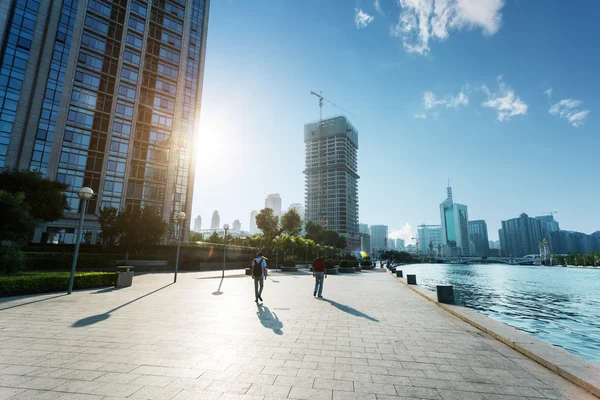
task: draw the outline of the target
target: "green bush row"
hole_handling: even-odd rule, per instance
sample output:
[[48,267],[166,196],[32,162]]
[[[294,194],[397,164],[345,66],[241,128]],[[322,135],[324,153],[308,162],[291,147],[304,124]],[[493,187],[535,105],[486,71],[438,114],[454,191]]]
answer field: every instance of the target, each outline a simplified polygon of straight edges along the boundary
[[[26,269],[30,271],[39,270],[53,270],[70,269],[73,261],[73,254],[65,253],[33,252],[25,252],[25,263]],[[116,261],[124,259],[123,254],[113,254],[109,253],[105,254],[81,253],[78,257],[77,268],[102,269],[116,266]]]
[[359,264],[358,260],[342,260],[341,262],[340,260],[339,267],[342,268],[356,268],[360,265]]
[[[70,272],[27,272],[19,275],[7,276],[0,276],[0,297],[20,295],[44,293],[66,291],[68,288],[68,284],[70,276]],[[116,273],[112,272],[80,272],[75,275],[74,286],[74,290],[100,288],[114,286],[116,282]]]

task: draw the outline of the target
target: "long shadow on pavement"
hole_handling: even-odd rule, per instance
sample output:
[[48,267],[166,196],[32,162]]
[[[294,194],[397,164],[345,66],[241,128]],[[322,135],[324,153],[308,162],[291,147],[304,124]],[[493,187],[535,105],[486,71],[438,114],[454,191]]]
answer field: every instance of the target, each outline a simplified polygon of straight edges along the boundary
[[211,294],[216,295],[221,295],[224,293],[220,291],[222,290],[221,289],[223,282],[223,278],[221,278],[221,280],[219,284],[219,286],[217,290],[218,291],[216,291]]
[[272,329],[275,334],[279,335],[283,334],[282,330],[283,324],[279,319],[275,313],[270,311],[268,307],[267,307],[262,304],[257,304],[257,315],[261,323],[265,328]]
[[92,325],[96,323],[101,322],[109,318],[111,313],[142,299],[166,288],[174,284],[175,283],[171,283],[164,286],[146,294],[132,300],[108,311],[104,313],[91,316],[83,318],[73,323],[72,326],[76,328],[81,327]]
[[340,310],[352,315],[364,318],[374,322],[378,322],[380,321],[376,319],[349,306],[341,304],[329,299],[323,298],[322,300],[329,303],[333,306]]
[[0,308],[0,311],[19,307],[24,306],[31,304],[45,301],[61,297],[66,296],[66,294],[61,294],[59,295],[58,295],[41,299],[18,304],[11,306],[3,308]]

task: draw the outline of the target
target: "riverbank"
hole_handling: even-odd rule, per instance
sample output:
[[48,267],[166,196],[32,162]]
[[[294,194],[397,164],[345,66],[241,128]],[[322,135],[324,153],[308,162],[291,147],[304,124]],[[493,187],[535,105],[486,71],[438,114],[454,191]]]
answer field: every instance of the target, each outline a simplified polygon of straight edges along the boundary
[[436,293],[417,285],[408,285],[406,278],[395,278],[416,293],[464,321],[472,325],[556,373],[588,391],[600,397],[600,366],[577,356],[507,325],[467,308],[454,305],[438,303]]

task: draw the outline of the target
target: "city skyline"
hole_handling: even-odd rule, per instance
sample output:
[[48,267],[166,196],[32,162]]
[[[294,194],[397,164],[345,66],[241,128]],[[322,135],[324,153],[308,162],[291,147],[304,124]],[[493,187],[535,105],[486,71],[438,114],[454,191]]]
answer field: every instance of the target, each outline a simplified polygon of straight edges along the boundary
[[[502,2],[487,21],[498,21],[489,32],[481,19],[463,30],[449,25],[446,41],[432,36],[421,54],[405,50],[405,38],[392,35],[403,11],[396,1],[380,1],[382,15],[368,2],[344,7],[341,3],[310,0],[283,5],[259,0],[255,3],[233,2],[212,2],[200,133],[203,150],[199,152],[194,214],[209,216],[210,209],[221,209],[223,220],[232,221],[259,207],[267,193],[280,193],[283,199],[304,199],[303,174],[302,123],[319,118],[318,100],[309,93],[313,89],[352,114],[325,103],[324,117],[345,113],[360,131],[359,182],[360,223],[389,225],[391,237],[402,237],[410,244],[419,224],[438,224],[439,188],[445,186],[448,177],[472,217],[487,221],[490,240],[496,240],[501,221],[518,214],[541,215],[557,210],[561,228],[591,233],[600,228],[600,220],[592,200],[600,194],[593,183],[598,140],[599,81],[588,67],[597,61],[594,17],[600,10],[600,4],[581,1],[569,2],[569,7],[554,2],[541,9],[530,2]],[[392,164],[403,169],[401,184],[390,184],[380,172]],[[367,26],[356,29],[356,7],[374,18]],[[515,115],[499,114],[496,107],[503,101],[522,107],[512,109]],[[573,110],[589,111],[581,126],[574,127]],[[296,35],[279,35],[291,26],[297,27]],[[545,31],[544,38],[530,35],[534,31]],[[231,63],[232,54],[245,63]],[[567,191],[555,182],[569,182]],[[580,101],[579,108],[566,109]],[[565,19],[580,22],[564,24]]]

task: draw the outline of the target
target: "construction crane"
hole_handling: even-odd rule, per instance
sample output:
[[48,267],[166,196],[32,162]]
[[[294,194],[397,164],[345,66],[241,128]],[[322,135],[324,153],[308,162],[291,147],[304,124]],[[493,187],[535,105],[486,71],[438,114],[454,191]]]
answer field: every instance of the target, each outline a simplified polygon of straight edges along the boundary
[[319,191],[319,224],[327,228],[328,222],[325,210],[325,198],[324,194],[325,178],[324,164],[325,154],[323,127],[323,104],[326,102],[346,113],[354,115],[349,111],[344,109],[332,102],[324,98],[321,91],[318,93],[312,90],[310,94],[316,96],[319,100],[319,128],[318,151],[318,169]]

